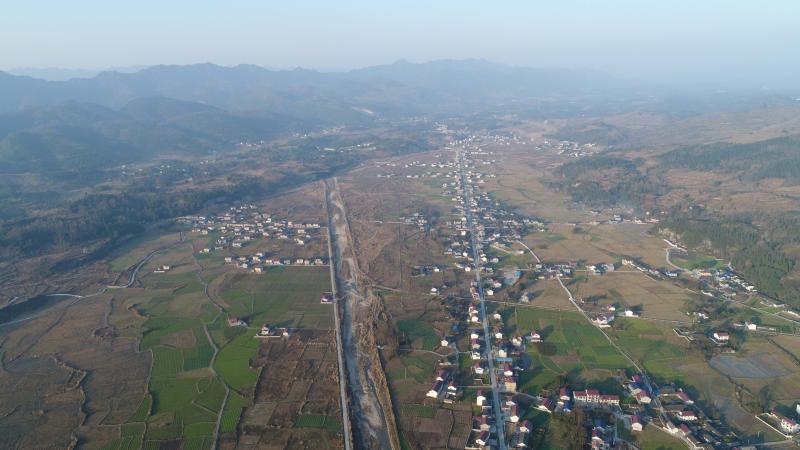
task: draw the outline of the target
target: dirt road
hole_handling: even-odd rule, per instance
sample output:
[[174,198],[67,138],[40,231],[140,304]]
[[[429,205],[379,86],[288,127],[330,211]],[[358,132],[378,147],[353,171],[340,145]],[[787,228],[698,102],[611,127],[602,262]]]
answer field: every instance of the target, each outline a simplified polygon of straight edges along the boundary
[[350,409],[354,449],[399,449],[399,440],[384,372],[380,362],[374,330],[380,304],[366,287],[360,284],[358,278],[359,271],[345,208],[336,178],[325,182],[325,193],[336,287],[338,312],[341,316],[340,328],[350,403]]

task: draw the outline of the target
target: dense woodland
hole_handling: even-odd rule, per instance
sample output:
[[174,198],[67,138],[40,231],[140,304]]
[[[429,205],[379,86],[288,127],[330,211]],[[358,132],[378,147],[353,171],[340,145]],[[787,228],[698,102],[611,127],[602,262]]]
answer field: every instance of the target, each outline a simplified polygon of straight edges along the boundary
[[612,205],[625,205],[646,207],[653,204],[656,197],[666,192],[667,187],[659,178],[648,174],[640,169],[641,161],[633,160],[618,156],[602,154],[563,164],[558,172],[559,178],[551,184],[554,188],[567,192],[575,202],[583,203],[593,207],[600,207]]
[[742,180],[757,181],[770,178],[782,179],[789,183],[794,184],[800,183],[800,140],[796,136],[773,139],[744,144],[733,144],[724,142],[705,145],[685,147],[668,152],[660,157],[660,162],[664,168],[678,168],[707,171],[718,171],[726,173],[735,174],[737,178]]
[[764,225],[768,231],[764,232],[747,217],[725,217],[713,216],[701,208],[694,208],[672,210],[658,226],[661,231],[673,233],[680,237],[681,242],[692,248],[705,248],[719,256],[730,260],[734,268],[743,273],[746,279],[753,283],[765,294],[781,298],[800,306],[800,302],[794,297],[800,290],[800,286],[790,278],[797,261],[782,250],[786,242],[768,239],[768,235],[786,232],[789,228],[780,229],[782,224],[795,227],[796,222],[787,222],[779,220],[769,221]]

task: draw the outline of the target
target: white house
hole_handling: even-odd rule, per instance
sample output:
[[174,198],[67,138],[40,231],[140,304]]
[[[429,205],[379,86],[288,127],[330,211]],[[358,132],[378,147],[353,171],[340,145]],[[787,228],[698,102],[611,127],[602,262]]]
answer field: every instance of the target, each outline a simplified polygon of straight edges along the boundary
[[631,427],[632,431],[642,431],[643,427],[642,423],[637,415],[633,415],[630,420],[631,424]]
[[476,401],[476,405],[479,406],[484,406],[486,403],[486,396],[484,395],[482,390],[478,390],[480,391],[477,391]]
[[713,340],[718,343],[721,344],[729,342],[730,337],[729,333],[725,332],[714,332],[712,335]]

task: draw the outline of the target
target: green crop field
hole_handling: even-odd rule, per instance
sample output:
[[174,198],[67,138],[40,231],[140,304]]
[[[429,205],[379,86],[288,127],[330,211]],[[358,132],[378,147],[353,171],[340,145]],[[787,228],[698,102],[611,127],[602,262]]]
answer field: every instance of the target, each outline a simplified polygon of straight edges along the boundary
[[643,450],[683,450],[688,447],[682,442],[674,437],[659,429],[654,425],[648,424],[639,436],[642,447]]
[[324,425],[327,416],[322,415],[304,414],[300,414],[295,417],[293,422],[295,427],[322,428]]
[[149,414],[150,409],[152,404],[152,399],[150,395],[146,395],[143,399],[139,406],[134,414],[130,417],[129,422],[141,422],[145,420]]
[[134,437],[138,438],[144,433],[145,427],[143,423],[134,423],[132,424],[126,424],[121,426],[121,430],[120,434],[124,437]]
[[257,380],[258,372],[250,368],[249,360],[257,354],[260,341],[254,338],[252,334],[248,332],[241,333],[221,349],[217,357],[214,367],[230,386],[236,389],[245,389],[253,387]]
[[223,412],[220,431],[224,433],[235,431],[237,426],[243,409],[249,403],[243,397],[232,391],[230,396]]
[[666,334],[672,331],[663,329],[650,322],[642,320],[620,318],[609,333],[618,345],[622,348],[635,360],[641,363],[650,375],[660,380],[683,380],[684,376],[674,368],[681,363],[685,363],[688,356],[686,349],[666,339]]
[[279,267],[257,275],[244,275],[238,278],[231,287],[223,292],[222,296],[229,306],[228,312],[246,321],[255,327],[265,323],[274,326],[300,327],[301,326],[330,328],[331,323],[328,319],[331,315],[331,306],[318,303],[322,293],[330,290],[330,280],[329,269],[322,267]]
[[188,371],[209,366],[214,352],[213,347],[208,343],[208,339],[202,328],[203,327],[195,327],[192,331],[197,344],[193,347],[184,349],[182,350],[183,358],[183,370]]
[[[146,350],[160,343],[161,339],[174,333],[179,331],[188,329],[198,325],[198,321],[194,319],[171,317],[158,317],[147,320],[143,327],[142,338],[140,342],[140,350]],[[149,315],[155,313],[150,309],[144,309],[142,314]],[[157,300],[167,301],[167,299],[161,299],[155,298],[152,300]]]
[[183,435],[188,437],[209,436],[213,435],[216,423],[214,422],[198,422],[200,423],[189,424],[184,428]]
[[684,257],[671,255],[670,259],[672,263],[686,270],[702,269],[715,268],[722,268],[726,266],[724,262],[711,256],[701,255],[696,255]]
[[414,346],[426,350],[432,350],[437,347],[441,339],[432,325],[428,322],[422,320],[412,319],[402,320],[397,323],[399,330],[404,333]]
[[153,348],[152,349],[154,361],[152,372],[152,377],[163,377],[174,376],[182,370],[183,364],[183,356],[181,351],[176,349],[158,346]]
[[401,406],[401,410],[402,414],[413,417],[433,418],[436,412],[436,408],[430,406],[417,404],[405,404]]
[[203,450],[212,448],[213,441],[211,437],[203,436],[198,437],[188,437],[184,439],[181,448],[184,450]]
[[207,385],[202,388],[203,395],[196,400],[197,404],[207,408],[212,411],[218,411],[222,405],[225,397],[225,391],[223,385],[217,380],[209,377]]
[[612,370],[628,367],[629,363],[606,339],[600,331],[579,314],[574,312],[564,312],[531,308],[516,308],[514,315],[518,333],[525,335],[534,330],[543,336],[544,343],[539,345],[528,345],[528,352],[548,370],[559,373],[564,373],[579,368],[590,370],[595,368]]

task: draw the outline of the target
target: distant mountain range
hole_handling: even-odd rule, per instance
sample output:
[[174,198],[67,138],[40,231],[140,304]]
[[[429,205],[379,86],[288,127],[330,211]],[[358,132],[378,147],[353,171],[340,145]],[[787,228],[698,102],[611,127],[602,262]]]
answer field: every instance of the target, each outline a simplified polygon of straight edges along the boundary
[[307,70],[271,70],[252,65],[225,67],[209,64],[156,66],[130,73],[110,71],[91,77],[52,81],[0,72],[0,173],[84,171],[147,159],[154,156],[175,153],[201,154],[227,148],[234,142],[268,138],[282,132],[299,131],[331,125],[366,125],[387,119],[420,115],[467,115],[508,102],[524,103],[533,98],[573,97],[623,91],[627,84],[601,73],[558,69],[536,69],[506,66],[478,60],[448,61],[417,64],[401,61],[394,64],[344,72],[330,73]]
[[[278,134],[336,125],[363,126],[411,116],[444,117],[476,117],[480,115],[490,123],[492,114],[530,116],[545,118],[625,112],[644,107],[685,114],[724,106],[729,98],[693,101],[684,96],[673,102],[664,87],[622,80],[595,71],[566,69],[540,69],[502,65],[480,60],[442,60],[419,64],[404,61],[345,72],[320,72],[312,70],[272,70],[252,65],[229,67],[208,64],[155,66],[130,73],[107,71],[92,77],[52,81],[0,72],[0,172],[85,171],[172,153],[203,153],[222,150],[239,141],[269,138]],[[735,99],[734,103],[753,102],[751,98]],[[795,102],[779,96],[773,102]]]
[[104,70],[80,69],[73,69],[53,67],[33,68],[16,68],[6,71],[12,75],[25,76],[51,81],[64,81],[76,78],[90,78],[95,76],[104,71],[114,71],[124,73],[131,73],[140,71],[148,66],[136,66],[132,67],[117,67]]
[[631,85],[599,72],[561,69],[538,69],[507,66],[479,60],[443,60],[420,64],[414,64],[402,61],[389,65],[332,73],[301,69],[277,71],[251,65],[224,67],[211,64],[200,64],[184,66],[154,66],[132,73],[104,72],[90,78],[77,78],[64,81],[50,81],[0,72],[0,112],[9,112],[71,100],[118,108],[137,98],[158,96],[208,104],[233,111],[268,111],[303,117],[324,117],[331,113],[338,115],[345,111],[368,110],[387,115],[441,111],[445,112],[489,101],[523,100],[532,97],[563,95],[574,96],[622,91]]

